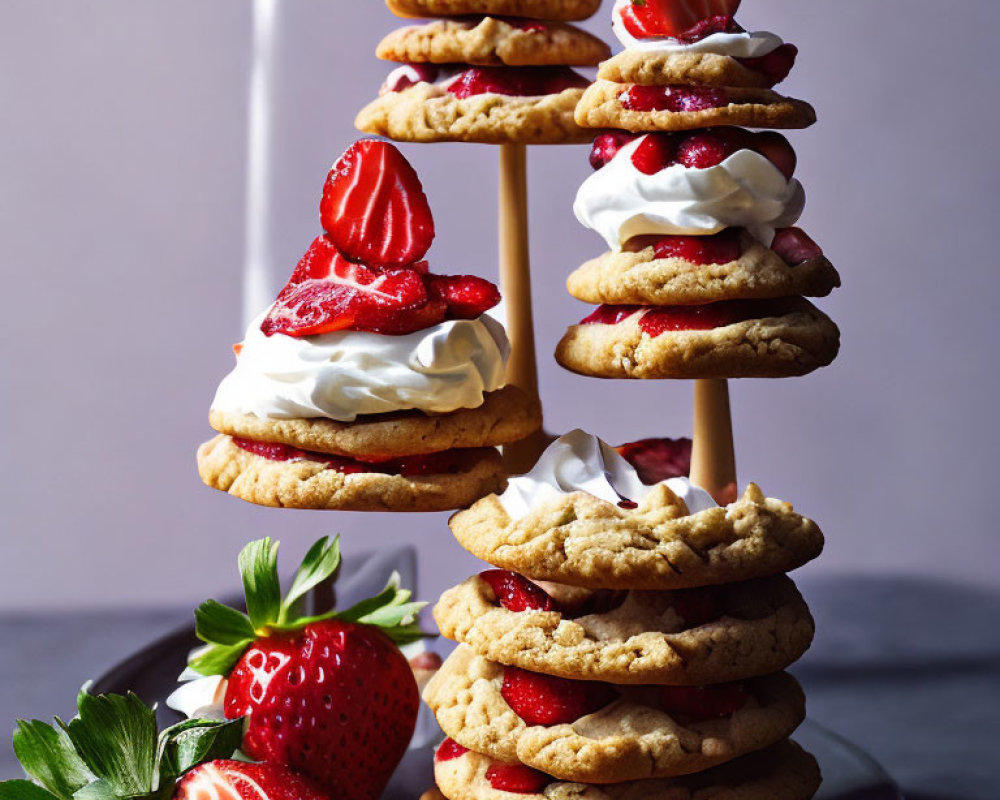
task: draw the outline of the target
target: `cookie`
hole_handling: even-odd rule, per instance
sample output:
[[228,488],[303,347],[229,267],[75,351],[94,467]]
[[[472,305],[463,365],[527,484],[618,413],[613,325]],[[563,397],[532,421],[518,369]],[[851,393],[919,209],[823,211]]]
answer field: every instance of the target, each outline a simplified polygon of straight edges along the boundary
[[829,317],[800,297],[794,304],[761,317],[747,319],[707,330],[679,330],[650,335],[639,323],[646,311],[642,306],[627,318],[613,324],[582,324],[571,326],[557,347],[555,358],[565,368],[583,375],[606,378],[667,379],[777,378],[802,376],[831,363],[839,353],[839,330]]
[[659,485],[632,511],[580,491],[541,505],[529,515],[514,522],[496,496],[487,497],[451,518],[449,526],[461,545],[479,559],[530,578],[591,588],[650,590],[671,590],[744,581],[792,571],[819,556],[823,548],[823,534],[814,522],[794,512],[791,504],[765,497],[760,488],[751,483],[741,499],[726,507],[714,508],[690,515],[684,503],[664,484]]
[[748,234],[743,233],[743,252],[737,260],[721,264],[696,264],[681,258],[657,258],[651,245],[635,252],[609,252],[584,264],[569,276],[566,286],[572,296],[587,303],[623,305],[696,305],[736,299],[765,299],[802,295],[822,298],[841,285],[840,276],[827,258],[820,256],[790,267],[775,251],[765,247]]
[[704,85],[722,87],[769,89],[775,84],[774,79],[763,72],[746,67],[738,60],[729,56],[702,52],[688,53],[678,52],[672,53],[625,50],[601,64],[598,74],[599,79],[619,84],[654,85]]
[[598,38],[576,27],[560,23],[525,23],[508,19],[486,17],[480,20],[442,20],[396,30],[384,38],[377,48],[376,55],[383,60],[408,63],[460,64],[495,66],[541,66],[548,65],[595,66],[610,55],[610,48]]
[[807,128],[816,122],[815,110],[807,102],[785,97],[767,89],[729,87],[721,90],[729,101],[727,105],[696,111],[673,112],[664,110],[646,111],[628,110],[624,106],[620,97],[630,86],[603,80],[599,80],[586,90],[576,109],[575,118],[579,126],[587,128],[613,128],[634,132],[679,131],[718,126],[733,126],[774,129]]
[[230,436],[220,435],[199,447],[197,458],[199,474],[206,485],[258,505],[280,508],[329,510],[417,512],[441,511],[461,508],[492,492],[502,490],[505,480],[500,453],[491,447],[467,452],[466,469],[458,473],[409,476],[375,473],[344,473],[319,462],[307,460],[275,461],[250,452],[236,445]]
[[220,433],[261,441],[280,443],[306,450],[366,460],[378,460],[440,452],[457,448],[492,447],[523,439],[542,426],[540,406],[517,387],[508,386],[495,392],[486,393],[482,406],[474,409],[462,409],[448,414],[430,415],[417,411],[358,417],[354,423],[344,423],[322,418],[277,420],[259,418],[253,415],[229,413],[213,409],[209,417],[210,425]]
[[[609,611],[575,616],[554,611],[509,611],[498,604],[487,582],[477,576],[444,593],[433,610],[441,635],[470,646],[477,654],[492,661],[564,678],[626,684],[701,685],[733,681],[778,672],[798,660],[811,644],[815,627],[807,606],[791,580],[784,576],[716,587],[675,592],[628,592],[620,606]],[[707,605],[711,621],[688,623],[678,611]],[[572,598],[577,604],[586,603],[587,597]]]
[[422,82],[401,91],[384,93],[359,112],[354,124],[360,131],[405,142],[462,142],[492,144],[518,143],[529,144],[552,144],[589,143],[593,137],[592,132],[584,130],[574,122],[574,112],[584,90],[571,87],[557,94],[534,97],[512,96],[490,93],[459,98],[430,83]]
[[[518,794],[522,800],[709,800],[810,800],[818,790],[822,779],[817,761],[793,742],[786,741],[698,774],[666,779],[658,779],[607,785],[585,785],[553,781],[543,791]],[[471,751],[454,758],[435,761],[435,779],[440,789],[425,794],[422,800],[510,800],[510,793],[493,788],[486,774],[493,762],[486,756]]]
[[657,707],[657,688],[620,687],[621,696],[611,704],[572,723],[547,726],[526,724],[501,695],[504,667],[479,656],[466,646],[460,646],[447,660],[422,694],[446,735],[464,747],[500,761],[522,763],[562,780],[586,783],[614,783],[687,774],[704,770],[775,743],[789,736],[805,718],[805,698],[793,677],[781,673],[747,681],[744,685],[750,697],[746,705],[728,716],[698,722],[682,721]]
[[386,0],[391,13],[401,17],[440,17],[470,15],[508,16],[561,21],[578,21],[589,18],[599,9],[601,0]]

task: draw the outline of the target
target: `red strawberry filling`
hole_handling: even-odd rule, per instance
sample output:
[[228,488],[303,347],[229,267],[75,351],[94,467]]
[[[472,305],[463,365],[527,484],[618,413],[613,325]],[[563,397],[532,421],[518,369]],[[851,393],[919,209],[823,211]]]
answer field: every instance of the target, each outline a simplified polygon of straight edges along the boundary
[[649,486],[672,478],[686,477],[690,474],[692,443],[690,439],[649,438],[620,446],[617,450],[637,471],[641,480]]
[[645,112],[654,111],[667,111],[677,113],[702,111],[725,106],[730,104],[726,90],[712,87],[682,86],[646,86],[632,85],[618,96],[620,101],[625,110]]
[[709,686],[693,687],[661,687],[659,691],[659,704],[662,709],[682,722],[689,723],[728,717],[746,706],[752,697],[740,683],[730,683]]
[[599,324],[617,324],[638,314],[642,315],[639,321],[640,328],[652,338],[669,332],[710,330],[743,321],[784,315],[793,311],[794,299],[782,298],[777,300],[734,300],[694,306],[659,306],[655,307],[628,305],[623,306],[605,305],[599,306],[592,314],[581,321],[580,325]]
[[505,609],[516,612],[529,611],[558,611],[557,604],[543,589],[518,573],[502,570],[490,570],[480,573],[480,577],[489,585],[498,603]]
[[533,794],[541,792],[551,781],[550,777],[539,771],[521,764],[507,764],[500,762],[495,762],[487,769],[486,777],[493,788],[499,791],[522,794]]
[[788,76],[796,61],[799,49],[794,45],[785,43],[766,55],[753,58],[736,58],[738,62],[747,68],[761,73],[768,77],[772,86],[782,82]]
[[441,68],[435,64],[417,63],[408,63],[392,71],[386,79],[379,91],[380,95],[397,92],[401,92],[419,83],[432,83],[438,80],[441,73]]
[[622,8],[620,14],[621,20],[627,31],[637,38],[668,37],[691,43],[716,32],[736,32],[744,30],[732,20],[740,5],[740,0],[634,0]]
[[530,97],[557,94],[572,88],[586,88],[590,82],[568,67],[555,66],[551,67],[473,67],[459,74],[447,87],[447,91],[461,99],[489,93],[510,96]]
[[738,260],[742,252],[741,230],[737,228],[730,228],[709,236],[655,235],[647,235],[635,237],[629,240],[623,248],[629,252],[639,252],[651,246],[657,259],[679,258],[691,263],[701,265],[726,264]]
[[470,751],[450,738],[446,738],[438,748],[435,754],[435,761],[442,762],[452,760],[462,756]]
[[778,229],[770,248],[775,252],[790,266],[795,266],[812,259],[823,256],[823,250],[806,234],[800,228],[794,227]]
[[279,334],[300,337],[346,330],[402,335],[425,329],[449,319],[474,319],[497,304],[501,298],[497,288],[486,280],[472,276],[436,276],[426,273],[426,264],[414,264],[411,268],[380,270],[349,261],[343,257],[329,236],[320,236],[313,242],[262,323],[261,330],[268,336]]
[[503,698],[515,713],[529,725],[542,725],[546,726],[571,723],[608,705],[616,699],[618,693],[608,684],[590,681],[571,680],[528,671],[508,665],[505,669],[501,693]]
[[277,462],[310,461],[325,464],[327,469],[332,469],[345,474],[377,474],[398,475],[406,477],[467,473],[488,448],[456,449],[430,454],[407,456],[388,460],[366,461],[324,453],[299,449],[285,444],[260,441],[232,436],[234,444],[242,449],[255,455]]

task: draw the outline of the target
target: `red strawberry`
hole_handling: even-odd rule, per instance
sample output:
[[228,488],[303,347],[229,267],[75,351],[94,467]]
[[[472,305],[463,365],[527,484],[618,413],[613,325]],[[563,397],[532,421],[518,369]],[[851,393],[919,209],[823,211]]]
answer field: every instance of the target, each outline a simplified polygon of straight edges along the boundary
[[721,15],[715,15],[701,20],[689,29],[680,34],[677,38],[686,43],[695,43],[715,33],[736,33],[743,32],[744,28],[734,21],[733,16]]
[[187,773],[179,783],[173,795],[173,800],[330,800],[330,796],[321,791],[312,781],[286,767],[275,764],[257,764],[228,760],[216,760],[199,766]]
[[481,573],[479,577],[489,585],[500,605],[508,610],[518,612],[531,610],[546,611],[559,611],[556,602],[541,588],[518,573],[501,570],[489,570]]
[[666,133],[647,134],[632,154],[633,165],[641,172],[648,175],[652,175],[666,168],[675,162],[676,154],[676,139],[672,134]]
[[430,64],[408,63],[396,68],[388,75],[379,92],[380,95],[391,93],[400,92],[422,82],[432,83],[438,79],[440,68],[436,65]]
[[717,165],[739,150],[748,146],[751,135],[740,129],[723,127],[699,131],[683,138],[677,146],[676,157],[677,162],[690,168],[706,169]]
[[645,483],[651,485],[673,478],[689,476],[690,471],[692,444],[690,439],[649,438],[620,446],[616,449],[638,472],[641,480]]
[[499,791],[522,794],[534,794],[539,793],[552,781],[550,777],[539,771],[521,764],[508,764],[500,762],[495,762],[487,769],[486,777],[493,788]]
[[751,697],[739,682],[697,687],[661,687],[659,699],[661,707],[668,713],[677,716],[687,722],[696,722],[727,717],[746,706]]
[[626,110],[643,111],[667,111],[675,113],[694,112],[717,108],[729,104],[729,99],[725,90],[712,87],[674,86],[653,86],[633,85],[620,95],[621,104]]
[[422,604],[409,603],[409,595],[392,580],[381,595],[342,612],[332,611],[312,617],[299,617],[300,600],[308,590],[333,576],[339,565],[339,545],[324,538],[309,550],[287,596],[282,600],[277,568],[277,544],[266,539],[249,544],[240,555],[248,612],[247,616],[209,600],[196,613],[198,636],[210,646],[195,654],[189,665],[197,673],[224,675],[228,680],[224,709],[228,719],[248,716],[241,749],[252,758],[297,769],[339,800],[377,800],[405,752],[413,732],[419,705],[418,689],[409,664],[396,645],[421,637],[413,618]]
[[441,762],[455,759],[469,752],[470,751],[450,738],[446,738],[438,748],[435,754],[435,760]]
[[560,93],[569,88],[586,88],[590,82],[568,67],[562,66],[532,67],[473,67],[461,73],[448,86],[448,91],[460,99],[489,93],[511,96],[541,96]]
[[499,291],[495,285],[488,281],[474,276],[465,275],[463,276],[428,276],[428,286],[431,296],[442,300],[446,305],[448,319],[475,319],[497,305],[501,299]]
[[529,725],[542,725],[547,726],[573,722],[604,707],[614,701],[618,695],[610,685],[599,682],[572,680],[531,672],[506,665],[501,692],[503,698],[515,713]]
[[350,147],[335,164],[327,178],[320,209],[321,223],[340,252],[349,259],[384,268],[403,267],[420,260],[428,250],[434,237],[434,221],[417,174],[398,149],[386,142],[363,138]]
[[730,325],[744,318],[747,306],[740,301],[723,301],[715,303],[695,306],[665,306],[652,308],[639,320],[640,328],[650,336],[655,337],[668,332],[696,330],[709,330]]
[[795,227],[790,227],[777,230],[771,248],[775,252],[790,266],[795,266],[804,262],[823,255],[823,251],[815,241],[799,228]]
[[742,252],[741,233],[740,229],[730,228],[713,235],[703,236],[669,235],[645,235],[633,238],[626,243],[625,249],[630,252],[639,252],[648,247],[653,247],[655,257],[659,259],[678,258],[688,262],[701,265],[724,264],[738,260]]
[[793,44],[783,44],[770,53],[756,58],[743,58],[737,59],[741,64],[749,69],[761,72],[769,78],[772,86],[781,82],[788,76],[796,61],[799,49]]
[[797,164],[797,155],[785,136],[774,131],[765,131],[756,134],[750,146],[773,163],[785,176],[789,181],[793,177]]
[[703,20],[716,16],[733,17],[740,5],[740,0],[633,0],[621,10],[621,19],[626,28],[633,36],[642,37],[662,36],[679,38]]
[[595,138],[590,155],[589,160],[592,167],[597,170],[607,165],[618,152],[622,148],[636,139],[638,135],[622,131],[615,131],[601,134]]
[[645,311],[646,307],[635,305],[617,305],[603,304],[594,309],[596,310],[578,323],[582,325],[593,324],[607,324],[612,325],[620,323],[640,312]]

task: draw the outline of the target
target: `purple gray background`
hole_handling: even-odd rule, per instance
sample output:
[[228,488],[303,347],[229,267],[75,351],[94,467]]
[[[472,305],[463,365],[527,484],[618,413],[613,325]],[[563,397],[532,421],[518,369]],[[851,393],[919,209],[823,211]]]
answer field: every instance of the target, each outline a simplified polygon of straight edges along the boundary
[[[231,344],[239,339],[250,14],[249,0],[3,0],[0,11],[0,262],[3,272],[0,486],[0,606],[6,609],[184,605],[235,586],[234,554],[247,539],[267,534],[284,539],[288,563],[319,535],[340,530],[348,552],[410,540],[422,548],[422,595],[429,599],[476,568],[449,535],[445,516],[279,512],[256,508],[202,487],[194,467],[194,449],[210,433],[205,416],[216,384],[232,363]],[[810,200],[802,224],[825,248],[845,278],[845,288],[821,304],[844,329],[844,349],[837,364],[803,380],[737,382],[733,388],[741,481],[753,480],[822,523],[830,545],[813,572],[924,574],[995,587],[999,548],[988,476],[996,460],[996,358],[998,159],[994,52],[1000,7],[994,0],[866,2],[862,0],[745,0],[742,18],[746,25],[773,29],[803,49],[786,91],[815,102],[822,124],[792,136]],[[278,176],[273,202],[276,259],[288,272],[318,230],[316,205],[326,169],[354,137],[353,115],[374,94],[388,68],[373,57],[374,44],[396,23],[379,0],[283,0],[280,102],[276,104]],[[575,188],[588,173],[585,148],[533,149],[530,170],[539,359],[549,429],[587,428],[614,443],[650,435],[684,435],[690,428],[690,384],[602,382],[569,375],[550,356],[564,326],[586,313],[562,288],[567,272],[602,249],[599,238],[578,226],[570,210]],[[474,145],[405,146],[425,183],[439,226],[431,263],[437,271],[495,276],[496,150]],[[590,27],[609,36],[608,3]]]

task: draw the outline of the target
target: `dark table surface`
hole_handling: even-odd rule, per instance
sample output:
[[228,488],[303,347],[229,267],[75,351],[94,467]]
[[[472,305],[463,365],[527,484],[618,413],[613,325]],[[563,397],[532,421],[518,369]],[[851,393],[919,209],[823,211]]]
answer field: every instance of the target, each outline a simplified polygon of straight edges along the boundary
[[[813,649],[794,670],[808,692],[810,716],[869,751],[902,786],[908,800],[997,800],[1000,796],[1000,594],[951,585],[896,578],[800,579],[799,583],[817,618],[818,634]],[[113,664],[190,619],[189,610],[36,616],[0,615],[0,728],[12,729],[15,718],[72,716],[75,693],[86,679],[100,675]],[[0,778],[21,777],[7,738],[0,746]]]

